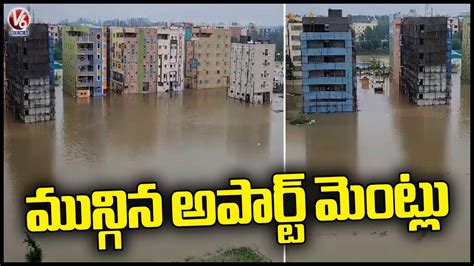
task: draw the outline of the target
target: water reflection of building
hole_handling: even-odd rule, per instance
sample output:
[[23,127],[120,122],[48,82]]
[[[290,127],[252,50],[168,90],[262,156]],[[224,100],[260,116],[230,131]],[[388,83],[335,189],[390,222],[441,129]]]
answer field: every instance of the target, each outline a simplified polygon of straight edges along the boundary
[[[103,136],[108,138],[104,139],[114,150],[119,149],[115,152],[122,154],[130,152],[143,154],[151,152],[156,135],[157,129],[157,124],[158,98],[143,94],[135,94],[124,97],[116,96],[111,96],[110,103],[107,108],[108,112],[107,117],[99,118],[96,122],[103,128],[97,131]],[[105,142],[100,144],[105,146]]]
[[104,115],[103,102],[105,98],[100,97],[94,98],[81,98],[63,97],[63,108],[62,112],[63,119],[61,124],[63,137],[63,150],[67,159],[82,160],[92,164],[99,164],[99,160],[103,157],[103,151],[106,139],[104,132],[105,122],[107,118]]
[[345,113],[316,116],[316,125],[307,127],[305,132],[306,148],[306,168],[308,172],[320,175],[325,174],[342,174],[350,176],[356,176],[358,171],[357,167],[358,157],[357,159],[358,149],[358,113]]
[[11,183],[14,190],[10,192],[19,206],[24,206],[24,196],[33,193],[35,188],[42,185],[54,185],[55,142],[56,138],[55,129],[55,124],[50,122],[27,126],[15,122],[14,118],[4,113],[4,164],[5,170],[4,174],[5,182]]
[[440,177],[446,170],[446,148],[448,135],[449,115],[449,106],[430,107],[419,109],[415,106],[410,105],[407,98],[401,98],[400,102],[394,104],[395,111],[393,112],[393,116],[395,128],[400,139],[403,161],[403,171],[409,171],[413,174],[422,175],[426,177]]
[[[226,148],[228,152],[236,158],[242,158],[249,161],[251,163],[262,164],[269,158],[268,154],[270,149],[269,146],[271,144],[270,140],[271,116],[271,110],[268,105],[266,106],[260,106],[250,105],[238,102],[232,102],[227,109],[227,116],[225,119],[227,120],[226,131]],[[254,117],[251,119],[247,119],[250,117]]]

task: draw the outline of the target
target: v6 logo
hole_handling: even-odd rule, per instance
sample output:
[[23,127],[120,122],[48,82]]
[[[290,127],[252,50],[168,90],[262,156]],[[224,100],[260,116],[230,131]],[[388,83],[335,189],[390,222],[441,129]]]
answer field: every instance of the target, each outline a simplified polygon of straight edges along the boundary
[[11,28],[15,30],[24,30],[29,26],[30,22],[30,15],[28,11],[24,8],[16,8],[11,10],[8,17],[8,21]]

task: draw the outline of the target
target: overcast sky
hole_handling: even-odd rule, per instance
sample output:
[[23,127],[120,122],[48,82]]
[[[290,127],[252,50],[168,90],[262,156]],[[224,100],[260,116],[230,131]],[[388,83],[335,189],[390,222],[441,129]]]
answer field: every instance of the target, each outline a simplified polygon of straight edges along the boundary
[[[419,15],[424,15],[425,4],[287,4],[286,11],[301,15],[309,14],[311,11],[317,15],[322,15],[326,16],[329,8],[338,9],[342,9],[343,15],[345,16],[349,14],[354,15],[386,15],[398,12],[407,13],[411,9],[415,9]],[[470,4],[433,4],[429,5],[433,8],[433,14],[447,15],[454,16],[462,12],[470,11]]]
[[[262,4],[258,5],[240,4],[31,4],[31,8],[34,10],[35,20],[48,23],[55,22],[66,19],[73,21],[81,17],[85,18],[106,20],[115,18],[124,19],[135,17],[144,17],[154,21],[180,22],[183,21],[197,23],[217,23],[221,22],[228,24],[235,22],[245,25],[252,22],[258,25],[267,26],[275,26],[283,24],[283,4]],[[26,7],[28,4],[4,4],[4,14],[5,22],[9,12],[12,8],[20,6]]]

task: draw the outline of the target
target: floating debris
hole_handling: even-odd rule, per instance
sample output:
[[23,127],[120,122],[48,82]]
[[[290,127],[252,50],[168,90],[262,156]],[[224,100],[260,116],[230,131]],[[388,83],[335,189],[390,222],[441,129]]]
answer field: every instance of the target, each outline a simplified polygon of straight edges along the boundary
[[310,125],[316,122],[315,121],[314,119],[308,119],[305,115],[301,114],[300,114],[295,118],[291,119],[289,123],[292,125],[301,125],[306,124]]
[[280,113],[284,111],[283,110],[277,109],[272,109],[272,111],[276,113]]

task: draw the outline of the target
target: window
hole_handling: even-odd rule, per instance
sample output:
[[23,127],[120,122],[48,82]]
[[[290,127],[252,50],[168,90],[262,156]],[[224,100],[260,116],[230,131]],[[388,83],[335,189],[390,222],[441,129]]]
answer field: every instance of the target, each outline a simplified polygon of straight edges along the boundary
[[23,66],[24,70],[28,70],[28,63],[23,63]]
[[27,49],[25,48],[23,48],[23,55],[27,55]]
[[101,55],[99,54],[97,54],[97,59],[100,60],[101,59]]
[[263,55],[268,56],[269,54],[268,49],[266,49],[265,48],[264,53]]
[[24,85],[29,85],[29,80],[28,79],[24,79]]
[[220,74],[220,70],[218,70],[217,69],[216,74]]
[[419,53],[419,59],[423,60],[422,59],[424,58],[424,54],[423,53]]
[[424,67],[422,66],[420,67],[419,68],[419,72],[423,72],[424,71]]
[[422,45],[424,44],[424,39],[422,38],[419,39],[419,44]]
[[100,49],[101,48],[101,44],[99,43],[97,43],[97,49]]

